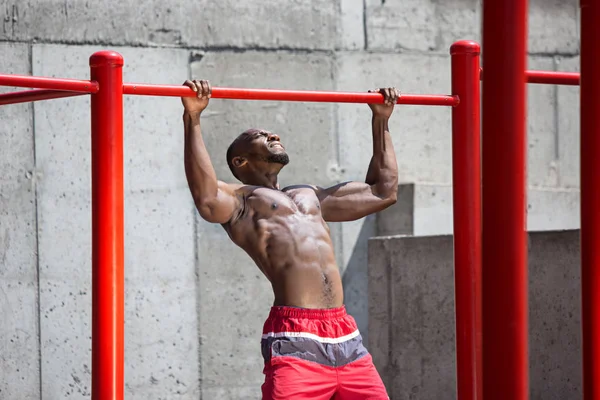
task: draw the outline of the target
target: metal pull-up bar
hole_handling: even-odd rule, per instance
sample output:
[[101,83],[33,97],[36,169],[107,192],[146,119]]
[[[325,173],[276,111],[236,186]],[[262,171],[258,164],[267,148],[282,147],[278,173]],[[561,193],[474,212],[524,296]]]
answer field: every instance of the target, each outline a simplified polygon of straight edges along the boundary
[[[287,101],[310,102],[355,103],[383,103],[383,97],[380,93],[324,91],[312,91],[234,88],[222,87],[212,87],[212,98],[222,99],[245,100]],[[0,105],[26,101],[33,101],[72,96],[79,94],[97,93],[99,89],[98,83],[94,81],[48,78],[17,75],[0,75],[0,86],[28,87],[42,89],[52,89],[45,91],[29,91],[10,93],[0,95]],[[124,95],[170,96],[177,97],[194,96],[194,93],[188,86],[141,84],[123,83],[122,90]],[[459,101],[457,96],[447,95],[424,95],[402,94],[397,101],[398,104],[409,105],[452,106],[458,105]],[[71,94],[64,94],[67,92],[78,92]]]
[[88,94],[84,92],[66,91],[43,89],[31,90],[1,94],[0,95],[0,105],[5,105],[44,100],[78,96]]
[[[243,100],[297,101],[302,102],[323,102],[346,103],[383,103],[383,96],[378,93],[348,92],[313,91],[259,89],[250,89],[213,87],[211,98]],[[123,84],[123,93],[130,95],[169,96],[185,97],[184,96],[196,95],[189,87],[181,85],[177,86],[141,84],[127,84]],[[423,95],[401,94],[396,104],[413,105],[456,106],[459,102],[457,96],[445,95]]]

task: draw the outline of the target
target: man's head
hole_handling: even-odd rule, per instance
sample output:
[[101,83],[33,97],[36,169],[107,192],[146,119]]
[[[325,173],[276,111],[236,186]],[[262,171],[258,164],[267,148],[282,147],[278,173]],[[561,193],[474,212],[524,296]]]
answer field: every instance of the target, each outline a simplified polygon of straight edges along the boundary
[[257,129],[248,129],[237,137],[231,144],[227,151],[227,162],[234,176],[244,184],[259,185],[265,181],[265,177],[277,175],[281,168],[289,163],[289,158],[283,146],[280,142],[279,136],[265,130]]

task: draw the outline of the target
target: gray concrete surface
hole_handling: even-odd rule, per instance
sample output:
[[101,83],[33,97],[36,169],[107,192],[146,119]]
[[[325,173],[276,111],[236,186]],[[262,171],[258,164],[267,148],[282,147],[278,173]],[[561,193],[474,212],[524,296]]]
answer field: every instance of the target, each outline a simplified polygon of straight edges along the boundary
[[[369,242],[369,348],[393,400],[410,399],[454,399],[456,379],[454,307],[453,247],[452,236],[411,237],[389,236],[372,238]],[[579,230],[547,232],[530,232],[529,237],[529,335],[530,395],[532,399],[575,399],[581,397],[580,281],[579,258]]]
[[[421,1],[417,0],[404,1],[396,0],[366,0],[365,4],[368,47],[375,50],[394,51],[436,51],[445,52],[446,48],[458,37],[479,40],[480,36],[479,30],[481,14],[480,0],[460,0],[445,2],[430,0]],[[529,40],[528,45],[531,53],[548,54],[556,53],[571,54],[576,53],[579,49],[577,16],[578,12],[578,2],[574,0],[531,0],[529,8]]]
[[[89,55],[95,50],[114,49],[125,55],[125,81],[178,84],[188,77],[205,78],[220,86],[361,91],[384,85],[394,85],[407,93],[446,93],[450,92],[449,45],[457,39],[479,39],[481,8],[477,0],[425,1],[373,0],[224,2],[176,3],[172,1],[75,3],[54,1],[26,3],[10,0],[0,4],[0,71],[87,79]],[[126,273],[126,395],[130,398],[257,398],[262,380],[259,346],[259,331],[272,299],[269,285],[242,251],[231,244],[222,229],[199,220],[187,191],[182,161],[181,105],[178,99],[128,97],[125,101]],[[27,399],[52,398],[88,398],[90,389],[90,313],[89,99],[84,97],[0,108],[0,155],[0,196],[0,274],[3,293],[1,334],[0,397],[28,385]],[[326,185],[341,181],[364,179],[371,150],[369,109],[363,105],[212,101],[203,119],[207,142],[221,180],[233,180],[224,162],[224,149],[237,133],[250,126],[262,126],[281,133],[293,160],[282,174],[282,184],[311,183]],[[577,228],[578,128],[577,88],[529,87],[529,182],[532,191],[529,223],[548,229]],[[396,205],[408,209],[413,233],[421,234],[451,227],[448,189],[451,184],[450,111],[442,108],[399,107],[390,124],[403,183],[414,184],[414,203],[404,199]],[[576,70],[579,58],[577,1],[533,0],[530,7],[530,68]],[[376,215],[357,222],[331,224],[335,250],[343,274],[346,304],[367,337],[367,240],[378,232]],[[438,199],[428,195],[427,187],[436,188]]]
[[28,41],[34,39],[71,44],[84,43],[88,44],[109,43],[113,45],[209,47],[249,48],[272,48],[329,49],[335,46],[337,14],[336,3],[325,0],[306,2],[299,0],[283,3],[269,1],[249,2],[222,1],[218,3],[207,1],[182,3],[175,1],[126,2],[110,1],[82,3],[66,3],[53,0],[36,4],[35,12],[16,0],[6,0],[0,8],[0,17],[3,22],[3,38],[10,40]]
[[[0,314],[1,318],[0,329],[0,399],[25,398],[40,398],[40,384],[38,290],[36,202],[34,167],[34,138],[32,126],[32,106],[28,103],[9,107],[0,107],[0,182]],[[29,46],[22,44],[0,43],[0,53],[5,54],[0,60],[0,70],[15,74],[26,74],[30,73]],[[15,88],[1,88],[1,94]]]
[[[377,236],[401,235],[424,236],[452,234],[453,230],[453,211],[452,186],[427,184],[405,184],[398,187],[399,201],[387,209],[376,215],[376,224]],[[574,189],[541,189],[529,187],[527,194],[527,228],[532,231],[544,231],[562,229],[578,229],[580,224],[579,217],[579,191]]]
[[[559,153],[561,168],[560,181],[560,185],[564,187],[579,187],[579,153],[580,149],[579,108],[580,100],[578,87],[563,86],[556,89],[559,95],[557,104],[559,120],[558,122],[559,132],[558,140],[559,144]],[[579,57],[557,58],[557,64],[560,70],[568,71],[579,72]]]

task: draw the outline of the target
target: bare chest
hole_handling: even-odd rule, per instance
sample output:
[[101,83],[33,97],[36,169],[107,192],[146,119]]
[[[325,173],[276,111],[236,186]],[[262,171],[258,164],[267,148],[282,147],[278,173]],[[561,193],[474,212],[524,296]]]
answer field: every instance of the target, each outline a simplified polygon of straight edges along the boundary
[[232,223],[225,227],[233,241],[248,251],[252,251],[248,246],[254,246],[257,241],[261,243],[273,235],[282,238],[306,233],[307,230],[313,233],[321,227],[328,231],[322,218],[320,204],[314,190],[307,188],[302,188],[282,191],[265,188],[257,188],[247,192],[244,196],[242,209],[238,217]]
[[302,188],[283,191],[272,190],[272,189],[261,188],[255,190],[245,198],[245,204],[248,209],[248,213],[263,218],[267,218],[272,216],[298,214],[301,215],[321,215],[320,204],[315,192],[311,189]]

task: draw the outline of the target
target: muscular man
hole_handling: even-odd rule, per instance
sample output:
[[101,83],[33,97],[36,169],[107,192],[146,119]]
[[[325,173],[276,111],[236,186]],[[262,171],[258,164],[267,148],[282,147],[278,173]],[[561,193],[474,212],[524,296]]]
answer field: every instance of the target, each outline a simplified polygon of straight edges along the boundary
[[274,304],[264,325],[261,344],[264,361],[265,382],[262,386],[263,399],[342,399],[389,399],[384,386],[362,341],[354,319],[345,311],[341,278],[336,261],[327,221],[352,221],[382,210],[396,202],[398,181],[397,164],[387,124],[399,94],[394,88],[377,90],[384,96],[385,104],[371,104],[372,116],[373,154],[364,182],[348,182],[325,188],[309,185],[296,185],[280,189],[277,178],[280,170],[290,161],[278,135],[261,129],[248,129],[233,141],[227,151],[227,162],[233,174],[243,184],[230,184],[218,181],[202,137],[200,116],[211,98],[211,87],[207,81],[185,81],[186,85],[197,93],[197,97],[183,97],[185,140],[185,170],[190,190],[201,217],[209,222],[221,224],[233,242],[247,252],[270,282],[274,293]]

